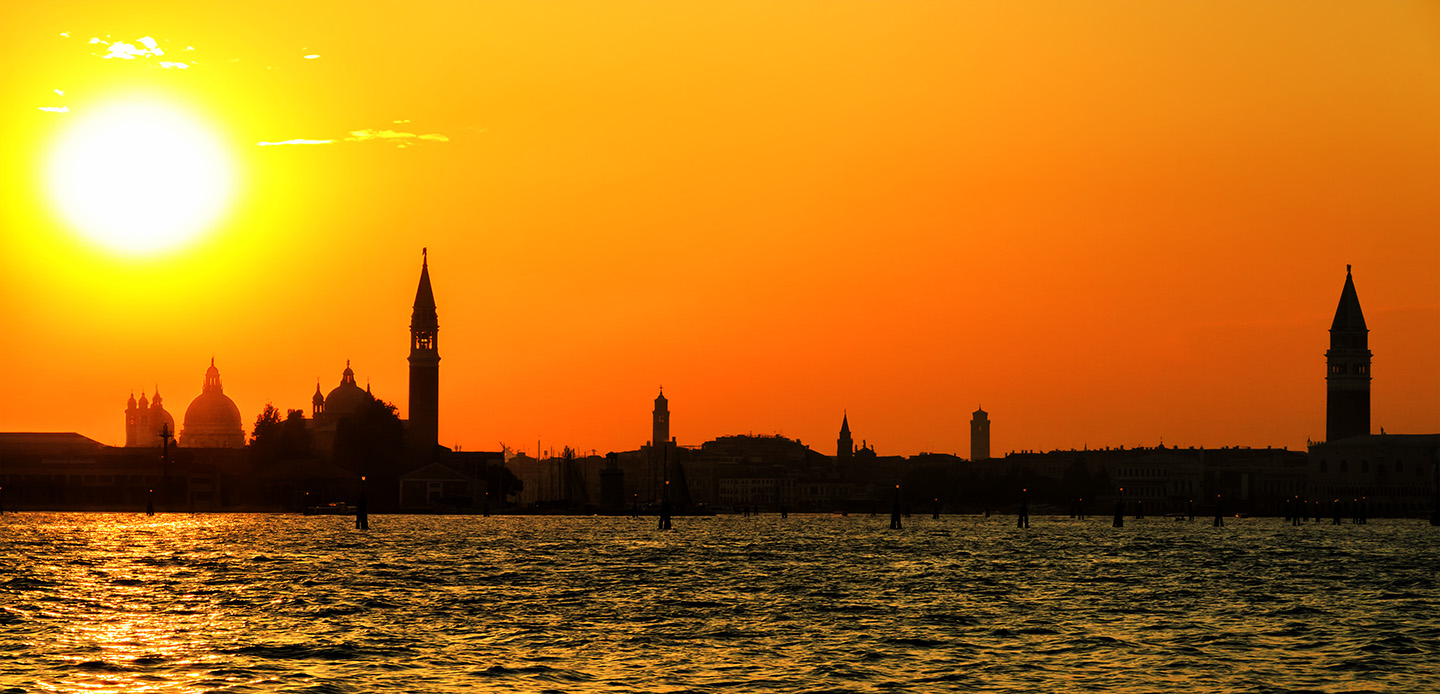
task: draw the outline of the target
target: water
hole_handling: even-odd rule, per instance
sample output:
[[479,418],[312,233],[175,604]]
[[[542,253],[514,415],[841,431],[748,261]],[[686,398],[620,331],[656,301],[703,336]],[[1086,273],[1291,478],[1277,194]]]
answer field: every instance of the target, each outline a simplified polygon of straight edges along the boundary
[[1006,518],[912,517],[903,531],[889,531],[888,517],[680,518],[670,533],[655,532],[653,518],[374,516],[369,534],[354,531],[352,518],[249,515],[7,514],[0,527],[0,693],[60,691],[113,692],[777,691],[1440,692],[1440,531],[1415,520],[1293,527],[1276,519],[1230,520],[1226,528],[1154,518],[1111,529],[1108,519],[1035,518],[1027,531]]

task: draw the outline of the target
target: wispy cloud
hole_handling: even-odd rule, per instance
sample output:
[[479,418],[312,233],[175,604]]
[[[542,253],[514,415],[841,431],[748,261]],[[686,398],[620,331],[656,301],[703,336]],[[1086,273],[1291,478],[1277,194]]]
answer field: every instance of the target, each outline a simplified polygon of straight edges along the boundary
[[69,111],[68,107],[64,106],[56,107],[43,107],[38,107],[38,109],[45,112],[60,113],[68,113]]
[[[398,148],[405,148],[421,143],[443,143],[451,141],[448,136],[437,133],[420,134],[387,129],[363,129],[350,131],[346,137],[326,139],[295,139],[280,141],[268,141],[256,143],[260,146],[327,144],[341,142],[358,142],[379,141],[392,143]],[[408,123],[409,120],[398,120],[394,123]]]
[[264,141],[256,143],[259,146],[271,146],[294,145],[306,145],[329,144],[336,141],[332,139],[317,140],[313,139],[292,139],[290,140],[271,142]]
[[321,57],[319,54],[309,54],[311,55],[306,55],[305,54],[304,59],[310,60],[317,59]]
[[398,131],[387,129],[380,130],[370,129],[351,131],[350,136],[345,139],[349,141],[363,141],[375,139],[407,139],[416,137],[415,133],[396,132]]

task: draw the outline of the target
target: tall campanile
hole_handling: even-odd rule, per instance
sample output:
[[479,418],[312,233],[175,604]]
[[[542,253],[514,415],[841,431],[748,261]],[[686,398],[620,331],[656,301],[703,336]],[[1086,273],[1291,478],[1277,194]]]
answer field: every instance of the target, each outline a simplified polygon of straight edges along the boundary
[[409,387],[409,436],[416,452],[424,459],[432,457],[438,444],[438,367],[440,359],[438,352],[438,319],[434,297],[428,272],[428,252],[422,248],[422,268],[410,323],[411,341]]
[[652,413],[652,443],[657,449],[668,444],[670,440],[668,401],[663,394],[663,386],[654,402],[654,409]]
[[1371,353],[1368,349],[1368,332],[1351,274],[1351,268],[1347,264],[1347,275],[1330,333],[1330,349],[1326,352],[1327,364],[1327,406],[1326,437],[1329,442],[1370,434],[1370,415]]

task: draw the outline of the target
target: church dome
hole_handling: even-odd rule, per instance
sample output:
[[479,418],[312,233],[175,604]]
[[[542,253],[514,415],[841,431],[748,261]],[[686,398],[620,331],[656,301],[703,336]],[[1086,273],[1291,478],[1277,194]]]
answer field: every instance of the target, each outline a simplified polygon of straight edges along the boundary
[[332,417],[340,417],[355,413],[364,405],[373,400],[371,395],[357,386],[355,382],[354,373],[347,360],[347,365],[343,373],[340,385],[330,391],[324,400],[323,410],[326,415]]
[[224,395],[218,370],[213,362],[207,371],[202,393],[191,402],[184,416],[184,426],[180,434],[179,445],[189,447],[239,448],[244,446],[244,437],[239,409],[229,397]]
[[150,405],[150,423],[152,428],[158,433],[163,425],[172,436],[176,435],[177,430],[173,416],[163,408],[162,402],[162,398],[157,387]]

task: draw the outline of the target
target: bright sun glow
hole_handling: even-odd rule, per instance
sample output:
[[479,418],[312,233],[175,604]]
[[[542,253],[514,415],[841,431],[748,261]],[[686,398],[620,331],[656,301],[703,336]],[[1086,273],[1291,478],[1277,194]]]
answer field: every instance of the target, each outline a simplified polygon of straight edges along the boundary
[[226,209],[233,194],[233,171],[228,155],[218,139],[186,112],[153,102],[124,102],[80,114],[61,137],[49,156],[47,178],[51,200],[64,220],[94,242],[126,255],[145,255],[179,248],[210,227]]

